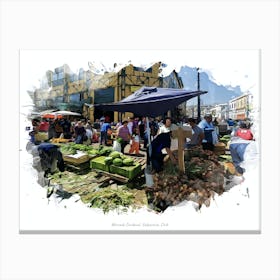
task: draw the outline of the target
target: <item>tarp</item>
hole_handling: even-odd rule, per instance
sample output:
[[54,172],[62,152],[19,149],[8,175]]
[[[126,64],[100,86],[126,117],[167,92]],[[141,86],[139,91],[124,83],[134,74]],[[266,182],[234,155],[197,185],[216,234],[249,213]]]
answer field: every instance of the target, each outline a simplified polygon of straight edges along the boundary
[[57,112],[53,112],[57,115],[68,115],[77,116],[81,116],[81,114],[79,113],[68,111],[55,111]]
[[207,93],[207,91],[189,91],[181,89],[166,88],[150,87],[142,87],[137,91],[126,98],[118,102],[111,103],[95,104],[94,106],[104,111],[131,112],[135,114],[144,116],[153,117],[159,116],[172,109],[184,102],[194,97]]

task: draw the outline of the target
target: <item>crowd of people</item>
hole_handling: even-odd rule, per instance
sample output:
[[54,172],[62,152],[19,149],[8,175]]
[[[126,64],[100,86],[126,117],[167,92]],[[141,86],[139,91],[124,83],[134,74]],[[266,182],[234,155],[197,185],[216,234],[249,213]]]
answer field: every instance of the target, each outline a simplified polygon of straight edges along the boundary
[[[63,138],[76,143],[90,145],[93,143],[98,143],[102,145],[112,145],[112,139],[118,140],[120,144],[120,150],[123,154],[126,147],[130,145],[127,153],[141,156],[140,150],[147,151],[147,162],[152,164],[154,170],[157,172],[161,171],[163,167],[163,159],[167,153],[172,161],[175,165],[177,161],[171,150],[172,140],[172,132],[178,128],[178,125],[189,126],[192,131],[192,136],[185,141],[185,149],[200,146],[205,150],[213,151],[216,143],[220,142],[217,118],[213,120],[212,114],[206,114],[198,124],[194,118],[187,118],[183,122],[175,124],[169,116],[163,119],[140,117],[132,117],[125,119],[121,122],[115,123],[111,122],[108,116],[103,117],[93,123],[87,120],[81,120],[75,119],[71,121],[68,116],[58,119],[33,119],[32,124],[34,129],[30,132],[31,142],[37,144],[47,142],[53,138]],[[241,122],[236,125],[229,119],[227,124],[230,129],[232,139],[230,149],[234,164],[238,172],[242,174],[245,170],[240,167],[246,147],[250,141],[255,140],[247,122]]]
[[31,142],[37,144],[48,141],[54,138],[60,138],[67,139],[74,142],[78,144],[84,143],[89,144],[98,142],[98,135],[97,131],[89,121],[83,120],[79,120],[75,119],[71,121],[68,116],[64,116],[60,119],[44,119],[40,120],[36,118],[32,120],[32,124],[33,130],[29,134],[31,137]]

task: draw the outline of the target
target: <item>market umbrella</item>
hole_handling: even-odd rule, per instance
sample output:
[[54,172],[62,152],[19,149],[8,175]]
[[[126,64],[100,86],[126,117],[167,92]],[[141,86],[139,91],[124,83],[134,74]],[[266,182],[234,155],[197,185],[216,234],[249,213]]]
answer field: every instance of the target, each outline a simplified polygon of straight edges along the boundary
[[153,117],[159,116],[181,104],[181,103],[199,95],[207,93],[207,91],[189,91],[182,89],[165,88],[151,87],[142,87],[137,91],[119,102],[111,103],[95,104],[94,106],[100,109],[106,111],[131,112],[135,114],[144,116]]
[[[151,87],[146,87],[144,86],[137,91],[132,94],[119,102],[111,103],[95,104],[94,106],[100,109],[106,111],[131,112],[140,115],[150,117],[155,117],[163,114],[169,110],[174,108],[180,104],[194,97],[207,93],[207,91],[189,91],[182,89],[165,88]],[[147,130],[149,145],[149,154],[151,155],[150,135],[149,122],[147,117]]]
[[68,111],[57,111],[53,112],[45,113],[41,114],[42,119],[43,118],[62,118],[62,116],[68,116],[72,115],[73,116],[81,116],[81,114],[79,113]]
[[41,117],[47,119],[62,118],[62,115],[57,115],[52,113],[48,113],[48,114],[41,115]]
[[70,111],[57,111],[53,112],[53,114],[58,115],[63,115],[61,116],[65,115],[69,115],[70,117],[70,115],[75,116],[81,116],[81,114],[79,113],[74,112]]

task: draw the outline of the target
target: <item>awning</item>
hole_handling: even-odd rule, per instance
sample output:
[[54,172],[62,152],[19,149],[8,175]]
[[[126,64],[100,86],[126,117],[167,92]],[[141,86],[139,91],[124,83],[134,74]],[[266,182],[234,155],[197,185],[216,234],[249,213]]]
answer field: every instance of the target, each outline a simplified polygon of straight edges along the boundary
[[184,102],[194,97],[207,93],[207,91],[189,91],[182,89],[165,88],[149,87],[142,87],[137,91],[126,98],[118,102],[112,103],[95,104],[94,106],[102,110],[106,111],[129,112],[139,115],[151,117],[155,117],[163,114],[169,110],[174,108]]

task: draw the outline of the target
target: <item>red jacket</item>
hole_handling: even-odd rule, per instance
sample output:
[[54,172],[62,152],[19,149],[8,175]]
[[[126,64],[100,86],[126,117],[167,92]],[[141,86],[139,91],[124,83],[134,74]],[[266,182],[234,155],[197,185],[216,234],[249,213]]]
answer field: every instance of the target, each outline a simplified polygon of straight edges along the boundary
[[247,129],[239,128],[236,133],[236,137],[237,136],[245,140],[253,140],[253,135],[250,129]]
[[41,122],[39,126],[39,131],[48,132],[49,127],[49,123],[47,122]]

